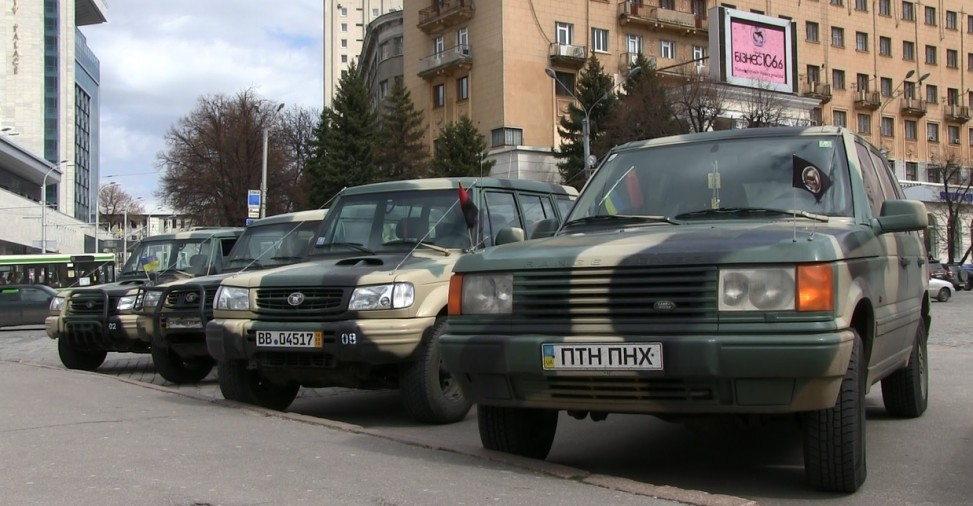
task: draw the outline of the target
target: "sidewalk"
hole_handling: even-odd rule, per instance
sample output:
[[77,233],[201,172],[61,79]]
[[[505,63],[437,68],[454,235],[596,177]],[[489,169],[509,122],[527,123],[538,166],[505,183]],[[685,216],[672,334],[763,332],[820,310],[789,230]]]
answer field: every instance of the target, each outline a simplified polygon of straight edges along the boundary
[[0,484],[0,496],[5,504],[129,505],[134,504],[238,504],[443,505],[630,504],[653,505],[690,504],[753,504],[743,499],[647,485],[474,448],[443,448],[387,433],[298,414],[273,412],[116,377],[37,365],[0,361]]

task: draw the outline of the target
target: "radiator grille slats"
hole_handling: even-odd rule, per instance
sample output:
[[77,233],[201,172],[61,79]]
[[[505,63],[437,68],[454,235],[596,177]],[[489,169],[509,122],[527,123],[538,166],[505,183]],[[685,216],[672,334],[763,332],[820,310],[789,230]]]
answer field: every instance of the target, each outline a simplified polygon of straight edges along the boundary
[[[331,311],[343,309],[344,290],[340,288],[312,287],[295,289],[291,288],[284,288],[278,289],[262,288],[257,290],[256,301],[257,310],[288,311],[298,312],[319,311]],[[303,296],[302,302],[295,306],[288,301],[289,297],[299,291]]]

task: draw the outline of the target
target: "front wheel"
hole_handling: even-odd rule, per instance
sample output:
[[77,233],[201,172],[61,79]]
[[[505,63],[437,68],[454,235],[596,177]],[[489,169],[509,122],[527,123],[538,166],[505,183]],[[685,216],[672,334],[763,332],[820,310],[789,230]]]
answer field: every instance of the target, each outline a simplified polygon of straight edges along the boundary
[[445,368],[440,355],[438,343],[440,336],[446,331],[446,320],[440,317],[426,333],[420,346],[415,361],[404,366],[401,373],[400,390],[406,411],[415,419],[424,423],[441,424],[452,423],[463,420],[473,404],[466,398],[454,376]]
[[283,385],[272,383],[261,377],[257,370],[247,368],[247,360],[227,360],[225,361],[218,361],[217,366],[220,389],[225,399],[251,404],[279,411],[283,411],[294,401],[301,385],[294,383]]
[[478,404],[477,411],[478,425],[482,446],[487,449],[538,459],[546,458],[552,446],[556,431],[559,412],[557,410],[484,406]]
[[197,383],[206,377],[212,370],[215,363],[211,357],[207,356],[190,357],[186,358],[181,356],[170,347],[153,342],[151,349],[152,360],[157,372],[165,379],[176,384]]
[[103,350],[93,350],[81,348],[75,345],[65,338],[60,338],[58,341],[58,353],[63,365],[68,369],[89,371],[93,371],[102,365],[107,356],[107,351]]
[[939,290],[939,291],[937,295],[937,300],[940,302],[946,302],[949,300],[950,296],[949,289],[944,287]]
[[928,407],[928,374],[927,351],[927,332],[923,321],[919,321],[908,364],[905,368],[896,371],[881,381],[883,401],[887,412],[892,416],[908,418],[915,418],[921,416]]
[[831,492],[853,493],[864,483],[866,477],[865,400],[865,368],[861,338],[855,333],[852,351],[847,371],[842,381],[834,407],[805,413],[803,417],[804,462],[806,479],[816,489]]

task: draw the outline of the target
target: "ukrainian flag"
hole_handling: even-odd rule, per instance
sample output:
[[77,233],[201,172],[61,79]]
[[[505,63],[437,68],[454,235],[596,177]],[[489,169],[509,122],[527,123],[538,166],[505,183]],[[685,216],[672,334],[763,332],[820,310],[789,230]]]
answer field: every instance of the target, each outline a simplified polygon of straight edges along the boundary
[[153,254],[148,254],[140,258],[140,264],[144,272],[153,272],[159,269],[160,263],[158,257]]
[[609,196],[605,203],[606,209],[610,215],[614,215],[620,212],[631,212],[632,209],[637,208],[643,204],[644,200],[638,178],[634,171],[629,171],[624,177],[621,182],[613,187]]

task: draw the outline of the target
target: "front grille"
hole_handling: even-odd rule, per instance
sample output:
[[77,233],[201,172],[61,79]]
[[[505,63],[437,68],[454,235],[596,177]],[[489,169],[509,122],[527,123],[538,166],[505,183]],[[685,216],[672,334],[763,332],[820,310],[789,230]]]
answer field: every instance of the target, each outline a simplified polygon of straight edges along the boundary
[[[200,308],[200,292],[198,287],[174,287],[167,293],[165,301],[165,307],[172,310],[189,309],[196,309]],[[216,288],[207,287],[202,299],[203,307],[210,308],[213,306]]]
[[[710,403],[715,401],[717,388],[715,384],[703,383],[694,383],[677,379],[655,379],[639,377],[548,377],[540,390],[548,400],[589,400],[639,403],[648,401],[665,402]],[[528,392],[538,392],[533,388],[525,385]],[[530,393],[531,398],[537,398],[538,393]]]
[[[343,309],[344,290],[337,288],[314,287],[297,289],[289,288],[272,289],[268,288],[257,289],[256,300],[256,308],[260,310],[293,311],[330,311]],[[292,305],[289,301],[290,295],[300,292],[304,297],[299,305]]]
[[81,315],[100,315],[105,313],[107,304],[108,313],[114,313],[119,297],[108,297],[103,291],[90,291],[86,292],[75,292],[70,295],[67,302],[67,313]]
[[588,268],[537,270],[514,273],[513,281],[514,315],[537,322],[566,322],[581,319],[607,319],[614,322],[633,323],[677,323],[709,321],[715,322],[717,318],[718,271],[714,266],[664,267],[619,266],[608,268]]
[[288,367],[323,368],[332,368],[336,366],[336,360],[332,355],[321,353],[297,353],[275,352],[262,352],[255,355],[255,359],[260,366],[281,368]]

